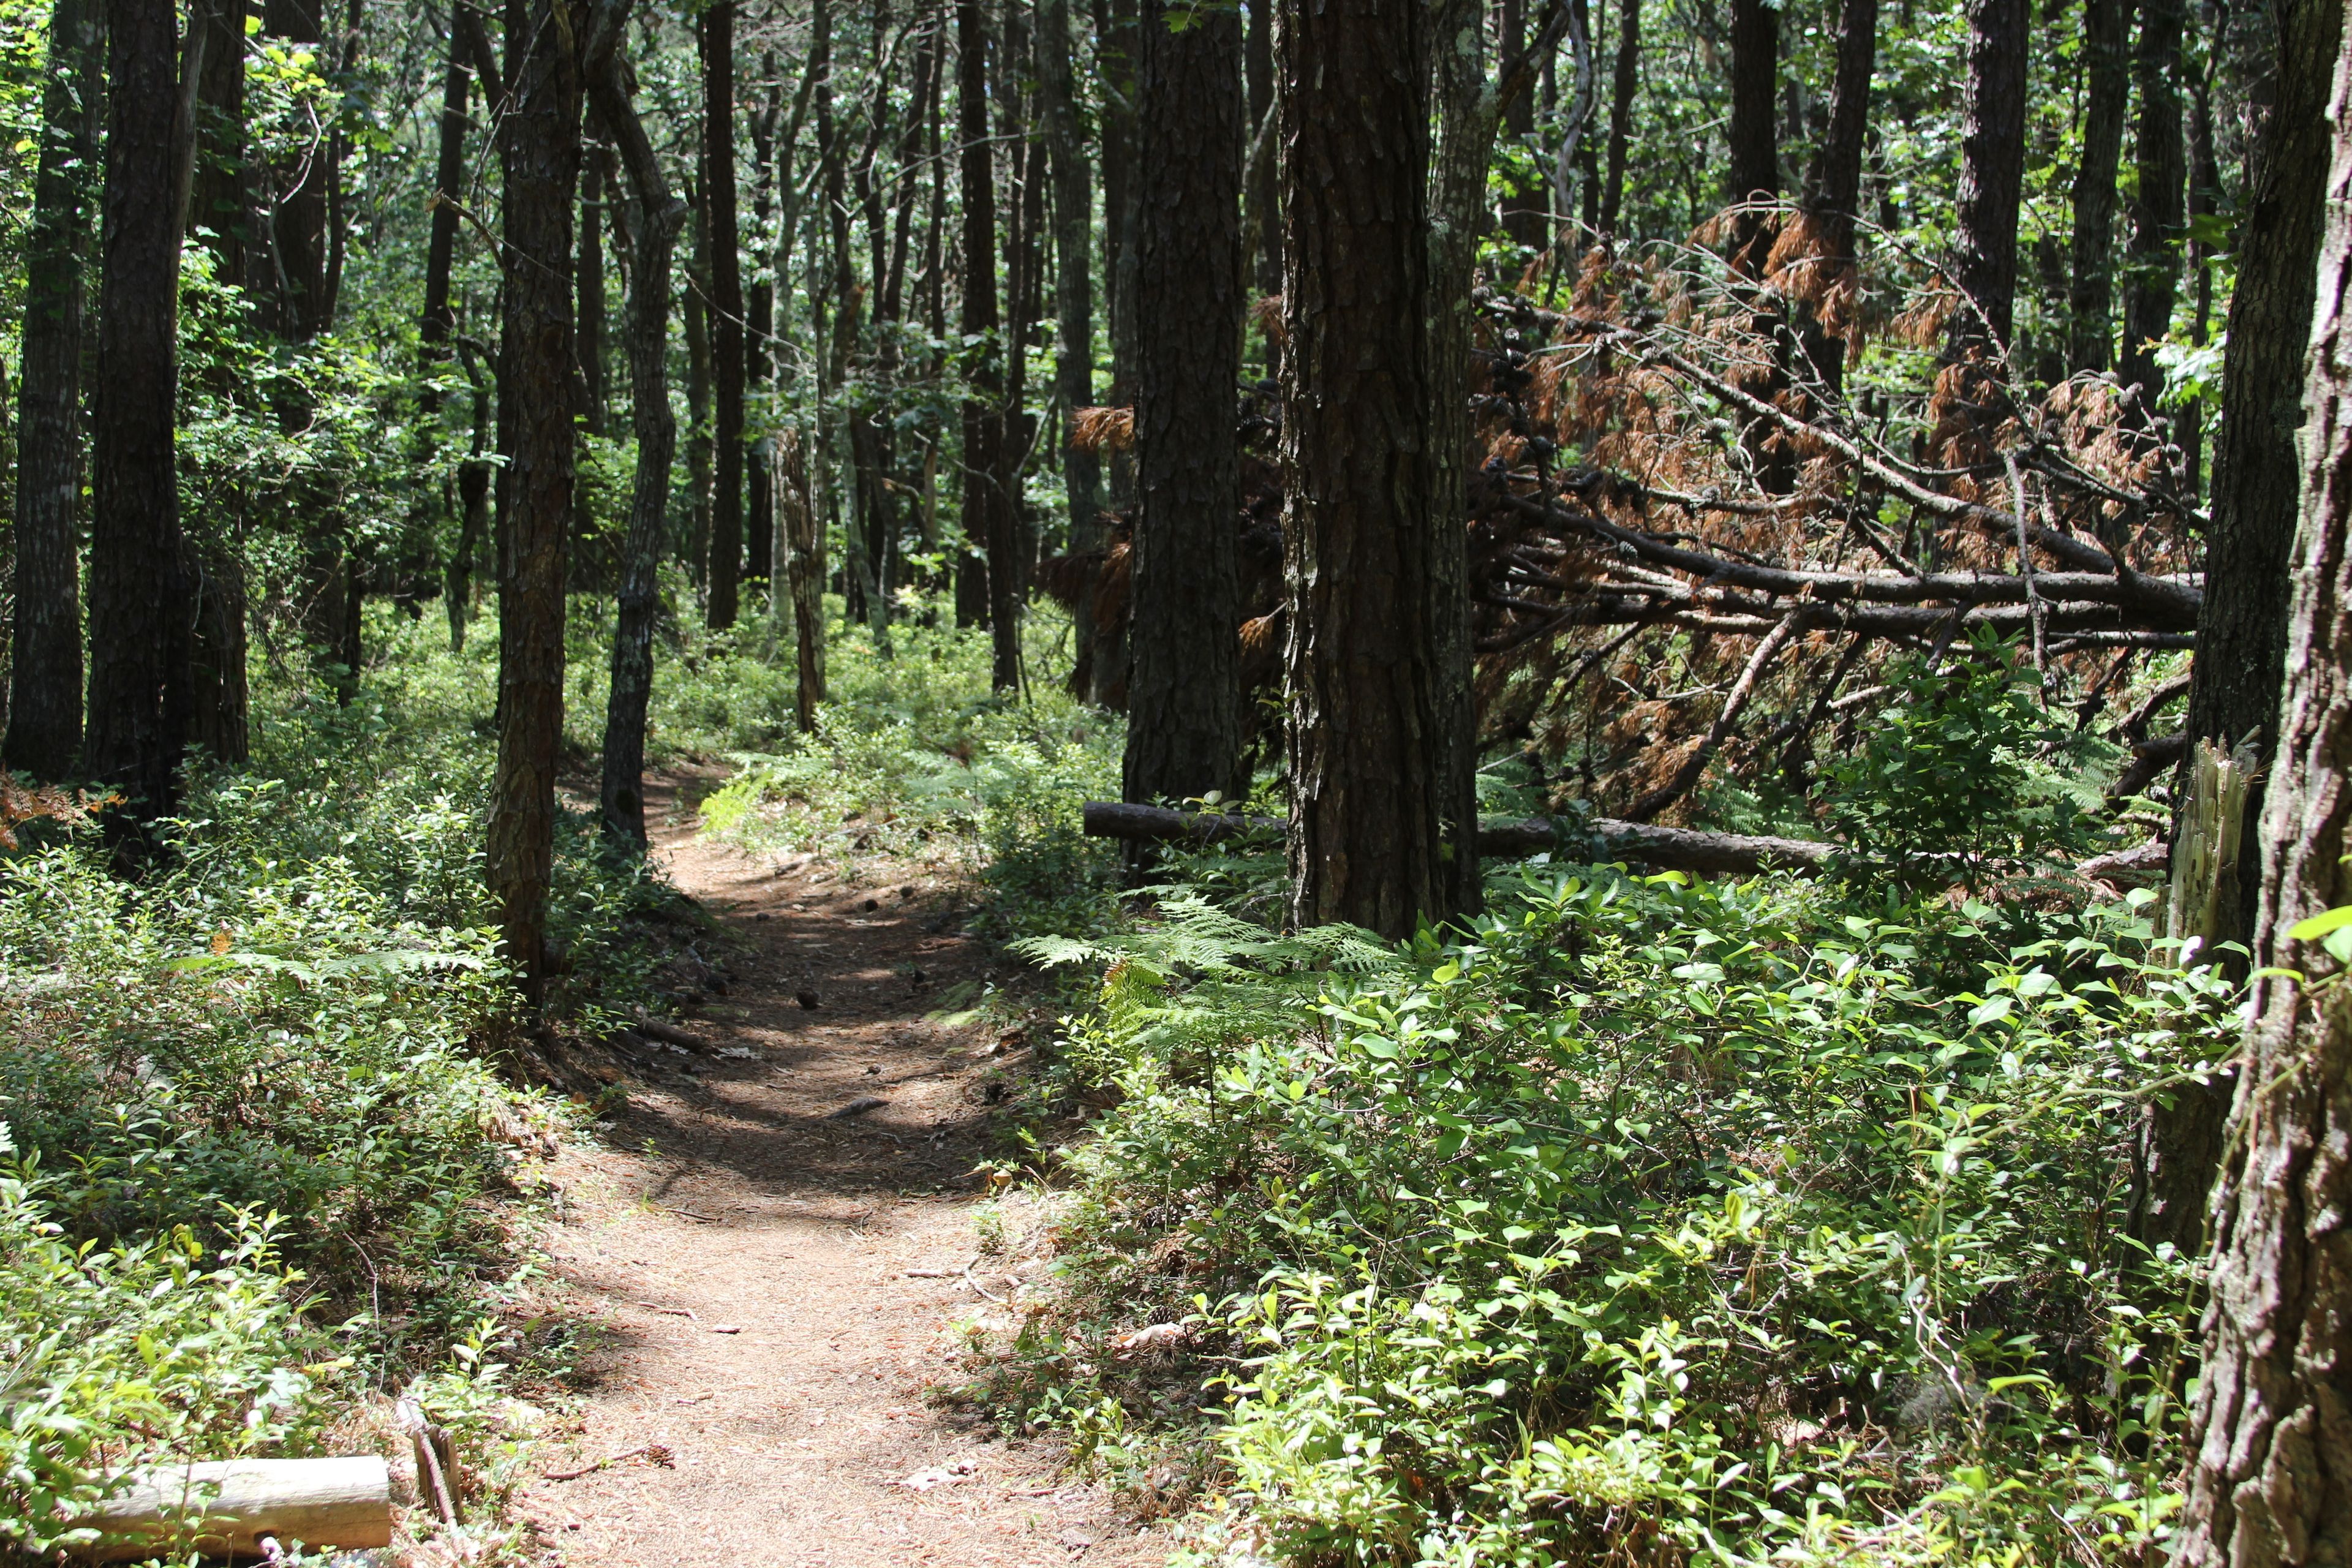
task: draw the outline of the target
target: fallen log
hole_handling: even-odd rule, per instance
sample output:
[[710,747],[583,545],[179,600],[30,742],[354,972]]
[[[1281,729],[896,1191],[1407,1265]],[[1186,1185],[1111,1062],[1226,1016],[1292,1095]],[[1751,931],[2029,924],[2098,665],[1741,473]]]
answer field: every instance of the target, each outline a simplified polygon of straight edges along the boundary
[[257,1555],[263,1537],[315,1547],[362,1549],[388,1546],[392,1540],[392,1485],[385,1460],[368,1456],[307,1459],[249,1459],[150,1468],[133,1472],[127,1488],[79,1511],[73,1523],[98,1532],[97,1541],[70,1550],[80,1561],[134,1561],[195,1549],[206,1555]]
[[[1482,824],[1477,848],[1483,858],[1522,858],[1545,851],[1604,861],[1633,860],[1664,868],[1711,874],[1749,874],[1768,869],[1820,871],[1842,853],[1837,846],[1814,841],[1712,832],[1603,818],[1593,818],[1581,828],[1549,818]],[[1281,829],[1284,824],[1273,817],[1181,812],[1168,808],[1114,802],[1086,802],[1082,811],[1083,830],[1088,837],[1202,845],[1228,841],[1255,831]]]

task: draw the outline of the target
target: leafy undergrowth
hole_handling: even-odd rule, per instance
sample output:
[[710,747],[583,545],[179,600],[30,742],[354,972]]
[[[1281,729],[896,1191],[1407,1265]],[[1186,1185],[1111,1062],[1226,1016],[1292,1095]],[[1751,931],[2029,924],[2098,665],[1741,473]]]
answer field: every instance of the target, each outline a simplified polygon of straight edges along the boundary
[[1496,885],[1475,931],[1393,950],[1340,931],[1279,937],[1195,894],[1164,889],[1155,921],[1114,940],[1030,942],[1032,957],[1102,973],[1098,1002],[1066,1024],[1060,1088],[1108,1104],[1092,1139],[1068,1151],[1054,1237],[1066,1289],[1012,1328],[970,1392],[1008,1419],[1066,1429],[1085,1458],[1160,1507],[1203,1489],[1226,1507],[1202,1550],[1303,1563],[1545,1563],[1561,1561],[2145,1562],[2160,1553],[2178,1497],[2188,1263],[2137,1248],[2122,1234],[2122,1171],[2140,1104],[2231,1047],[2230,991],[2207,970],[2176,970],[2147,923],[2145,896],[2075,915],[2029,915],[1973,901],[1900,903],[1783,878],[1696,886],[1605,868],[1533,866]]
[[[482,695],[467,670],[393,624],[374,628],[394,654],[349,710],[275,686],[257,693],[257,756],[248,771],[196,780],[158,872],[135,884],[113,877],[97,831],[29,824],[23,850],[0,862],[0,1104],[9,1137],[0,1178],[0,1553],[47,1554],[68,1535],[68,1517],[126,1468],[156,1458],[307,1454],[388,1442],[385,1396],[405,1391],[457,1436],[475,1508],[494,1510],[534,1417],[508,1390],[510,1365],[546,1363],[557,1348],[507,1312],[528,1276],[521,1237],[539,1164],[572,1127],[571,1108],[509,1083],[493,1068],[523,1024],[499,968],[481,866],[488,755],[471,722]],[[557,1010],[583,1027],[653,997],[640,926],[662,915],[670,896],[640,870],[605,859],[574,821],[560,845],[556,927],[572,968]]]
[[[891,649],[883,654],[864,627],[834,635],[828,656],[829,695],[815,734],[778,749],[739,751],[736,775],[702,805],[708,830],[747,849],[809,857],[844,868],[864,855],[925,864],[975,884],[984,904],[981,928],[1001,935],[1091,928],[1109,906],[1119,867],[1114,847],[1079,836],[1079,803],[1117,795],[1123,730],[1119,721],[1040,681],[1018,696],[991,691],[989,633],[983,628],[956,630],[940,605],[929,619],[893,626]],[[1032,611],[1031,642],[1051,643],[1055,611]],[[768,698],[791,712],[788,689]]]

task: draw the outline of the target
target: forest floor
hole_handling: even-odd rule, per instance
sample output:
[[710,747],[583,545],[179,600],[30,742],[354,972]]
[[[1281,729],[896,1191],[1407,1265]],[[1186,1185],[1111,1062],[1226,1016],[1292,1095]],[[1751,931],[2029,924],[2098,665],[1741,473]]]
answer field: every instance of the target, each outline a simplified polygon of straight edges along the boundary
[[671,879],[717,921],[729,994],[683,1024],[709,1047],[690,1055],[662,1047],[593,1150],[567,1152],[553,1173],[566,1197],[550,1237],[551,1293],[587,1331],[576,1406],[541,1450],[517,1505],[553,1563],[573,1568],[908,1564],[1136,1564],[1163,1563],[1171,1544],[1163,1529],[1127,1521],[1104,1489],[1062,1472],[1059,1444],[1013,1437],[937,1392],[966,1380],[961,1322],[1019,1310],[1014,1293],[1049,1267],[1031,1252],[1017,1200],[1003,1201],[1004,1247],[984,1254],[975,1220],[984,1190],[970,1174],[989,1151],[991,1078],[1018,1068],[992,1029],[941,1018],[942,994],[992,972],[988,944],[961,933],[953,888],[883,861],[829,876],[697,838],[689,807],[713,779],[679,774],[647,795],[656,849]]

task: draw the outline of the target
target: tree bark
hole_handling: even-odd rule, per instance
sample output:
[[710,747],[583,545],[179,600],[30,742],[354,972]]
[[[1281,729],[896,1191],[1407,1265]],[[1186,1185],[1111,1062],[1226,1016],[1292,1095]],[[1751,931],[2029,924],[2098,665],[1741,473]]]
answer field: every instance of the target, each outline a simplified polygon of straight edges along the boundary
[[[1780,192],[1777,130],[1779,9],[1766,0],[1733,0],[1731,25],[1731,103],[1728,126],[1728,163],[1726,198],[1729,205],[1772,201]],[[1763,215],[1748,215],[1734,223],[1730,259],[1735,268],[1748,278],[1760,276],[1773,227]]]
[[513,410],[500,587],[499,742],[489,816],[488,878],[498,904],[507,958],[536,1001],[551,967],[546,938],[563,698],[566,553],[575,466],[573,408],[573,202],[581,156],[582,86],[569,26],[559,26],[558,0],[508,0],[509,108],[501,123],[506,310],[502,343],[501,399]]
[[[2342,0],[2294,0],[2281,7],[2276,98],[2260,130],[2241,239],[2223,372],[2225,419],[2218,440],[2197,650],[2184,742],[2210,739],[2225,753],[2251,741],[2255,761],[2247,802],[2237,896],[2218,911],[2213,942],[2252,942],[2265,879],[2251,864],[2267,857],[2262,814],[2277,738],[2294,592],[2291,570],[2301,489],[2295,438],[2305,408],[2297,390],[2310,341],[2332,138],[2328,116],[2329,73],[2343,31]],[[2209,1085],[2185,1085],[2149,1109],[2144,1123],[2133,1212],[2135,1235],[2149,1246],[2168,1242],[2186,1253],[2200,1251],[2234,1079],[2223,1076]]]
[[111,0],[108,15],[109,115],[105,167],[103,247],[92,416],[89,714],[81,771],[125,795],[127,822],[144,825],[172,811],[188,724],[192,621],[189,586],[184,578],[174,454],[178,266],[186,191],[177,179],[183,130],[176,114],[155,111],[179,100],[174,8],[169,0]]
[[244,81],[246,63],[245,0],[214,0],[201,7],[208,30],[198,100],[198,142],[192,185],[191,224],[207,232],[217,280],[232,287],[247,285],[246,228],[251,204],[245,119]]
[[[431,213],[419,337],[422,369],[428,379],[446,372],[456,322],[449,297],[459,220],[457,204],[463,188],[470,78],[466,34],[459,16],[453,14],[438,130],[434,205]],[[466,622],[470,610],[470,562],[464,559],[462,522],[459,542],[445,574],[445,605],[454,651],[462,651]],[[429,383],[421,401],[430,450],[437,455],[440,444],[440,393]],[[445,489],[444,511],[448,510]]]
[[2024,167],[2028,48],[2030,11],[2027,0],[1972,0],[1963,102],[1962,164],[1958,196],[1952,280],[1965,297],[1953,327],[1954,358],[1962,358],[1974,347],[1995,358],[2007,354],[2011,343],[2017,276],[2017,239]]
[[[1013,564],[1014,524],[1010,498],[1003,492],[1006,439],[1005,376],[996,277],[997,237],[994,170],[988,110],[990,39],[982,0],[957,0],[964,263],[962,331],[981,342],[964,403],[962,490],[966,547],[959,566],[958,607],[960,624],[968,624],[971,608],[984,607],[992,633],[992,680],[997,690],[1018,686],[1017,627],[994,626]],[[979,595],[967,593],[967,582],[983,587]]]
[[2130,26],[2137,0],[2085,0],[2084,49],[2085,81],[2081,153],[2072,191],[2071,279],[2068,302],[2069,361],[2076,372],[2106,370],[2112,362],[2113,232],[2117,196],[2116,178],[2130,93]]
[[[1069,548],[1076,552],[1100,548],[1102,496],[1098,458],[1069,444],[1070,421],[1076,410],[1093,405],[1094,295],[1091,257],[1093,221],[1090,170],[1076,94],[1068,0],[1041,0],[1037,17],[1039,72],[1054,187],[1057,339],[1055,391],[1063,419],[1062,459],[1067,493]],[[1091,616],[1082,608],[1076,622],[1082,663]]]
[[1623,204],[1626,163],[1634,104],[1638,93],[1641,34],[1641,0],[1619,0],[1619,33],[1613,62],[1606,170],[1598,208],[1598,226],[1603,234],[1613,236],[1618,232]]
[[83,688],[79,565],[74,521],[81,485],[80,391],[84,321],[84,272],[90,240],[81,176],[98,157],[100,117],[104,106],[104,29],[100,0],[57,0],[51,17],[51,53],[44,89],[41,144],[27,234],[18,400],[14,644],[11,693],[5,755],[7,765],[52,783],[69,775],[81,745]]
[[[1101,97],[1100,131],[1105,215],[1105,273],[1112,364],[1111,402],[1118,406],[1131,404],[1138,343],[1134,304],[1138,220],[1136,162],[1139,127],[1135,107],[1141,52],[1139,16],[1139,0],[1096,0],[1097,80]],[[1114,506],[1132,503],[1130,466],[1113,460],[1110,478]]]
[[2164,381],[2155,361],[2155,347],[2169,333],[2185,237],[2186,148],[2180,97],[2181,45],[2186,17],[2186,0],[2143,0],[2141,30],[2134,62],[2139,109],[2136,142],[2137,184],[2132,207],[2133,225],[2125,282],[2123,347],[2119,358],[2119,381],[2138,390],[2137,415],[2152,419]]
[[734,0],[721,0],[702,12],[698,34],[703,74],[706,201],[708,216],[709,313],[714,428],[707,620],[713,629],[733,626],[738,614],[743,544],[742,519],[744,347],[734,128]]
[[686,443],[688,531],[683,554],[705,587],[707,620],[712,500],[712,372],[708,299],[709,253],[709,214],[698,190],[689,191],[691,246],[680,311],[687,348],[688,428]]
[[601,158],[595,148],[583,148],[579,205],[575,349],[583,396],[582,415],[586,431],[602,437],[607,426],[608,391],[605,359],[604,266],[602,231],[605,220],[606,187]]
[[796,663],[795,719],[803,733],[815,733],[820,708],[826,696],[825,653],[822,596],[825,572],[825,542],[821,515],[812,501],[805,442],[800,426],[787,426],[778,434],[776,485],[785,555],[785,571],[793,610]]
[[1135,409],[1139,505],[1130,553],[1129,683],[1122,794],[1137,802],[1240,793],[1241,704],[1236,630],[1240,623],[1236,546],[1241,492],[1235,401],[1242,326],[1240,219],[1244,108],[1240,17],[1230,12],[1202,13],[1177,32],[1166,0],[1147,0],[1140,93],[1139,363]]
[[1289,0],[1277,42],[1286,255],[1283,459],[1287,625],[1290,919],[1302,925],[1346,920],[1393,937],[1455,912],[1460,861],[1474,855],[1475,822],[1458,815],[1443,767],[1454,732],[1444,708],[1448,626],[1433,623],[1430,584],[1447,548],[1462,548],[1435,521],[1454,514],[1433,488],[1427,193],[1430,169],[1428,72],[1423,7],[1407,0]]
[[[272,226],[272,243],[278,275],[271,291],[277,305],[276,329],[289,342],[308,342],[327,328],[328,205],[329,163],[324,139],[280,176],[292,182],[278,194]],[[322,0],[264,0],[265,32],[291,45],[311,47],[320,71],[331,68],[322,28]]]
[[[1843,0],[1829,123],[1809,177],[1808,207],[1816,231],[1812,266],[1822,271],[1816,289],[1843,289],[1857,266],[1855,245],[1872,81],[1875,65],[1878,0]],[[1822,319],[1817,303],[1808,313],[1803,342],[1815,376],[1833,396],[1842,392],[1847,344],[1844,335],[1831,331]]]
[[602,757],[601,820],[605,837],[641,856],[646,844],[643,773],[655,622],[658,613],[658,568],[667,549],[670,474],[676,443],[676,422],[668,402],[667,371],[672,253],[688,211],[668,188],[658,159],[631,101],[626,67],[618,50],[628,6],[625,0],[602,0],[583,68],[587,96],[619,155],[631,189],[626,221],[633,248],[628,321],[632,423],[636,449],[630,518],[622,563]]
[[2338,47],[2330,109],[2335,138],[2309,366],[2306,458],[2294,570],[2295,590],[2277,761],[2264,811],[2263,892],[2255,947],[2258,963],[2226,1158],[2211,1207],[2216,1238],[2202,1328],[2204,1355],[2191,1421],[2195,1457],[2178,1560],[2189,1568],[2270,1568],[2352,1561],[2352,1014],[2342,1005],[2341,965],[2316,942],[2294,937],[2296,922],[2352,901],[2345,855],[2352,803],[2352,47]]

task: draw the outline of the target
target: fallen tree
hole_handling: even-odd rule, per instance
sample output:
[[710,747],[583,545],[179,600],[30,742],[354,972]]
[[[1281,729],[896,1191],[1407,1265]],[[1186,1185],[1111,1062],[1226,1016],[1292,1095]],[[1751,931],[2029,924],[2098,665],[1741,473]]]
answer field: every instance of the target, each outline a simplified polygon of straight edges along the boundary
[[[1707,874],[1751,874],[1771,868],[1817,873],[1843,853],[1837,846],[1822,842],[1703,831],[1601,817],[1580,826],[1552,817],[1482,824],[1477,840],[1480,855],[1502,859],[1550,852],[1582,859],[1637,861],[1660,868]],[[1125,803],[1095,801],[1084,803],[1082,820],[1087,836],[1127,840],[1208,845],[1284,829],[1284,823],[1273,817],[1196,813]]]
[[73,1523],[96,1533],[93,1542],[68,1550],[84,1561],[137,1561],[195,1550],[208,1556],[252,1556],[261,1553],[264,1538],[311,1547],[362,1549],[388,1546],[392,1539],[392,1485],[388,1465],[379,1457],[302,1459],[247,1459],[159,1467],[135,1472],[115,1493],[79,1512]]

